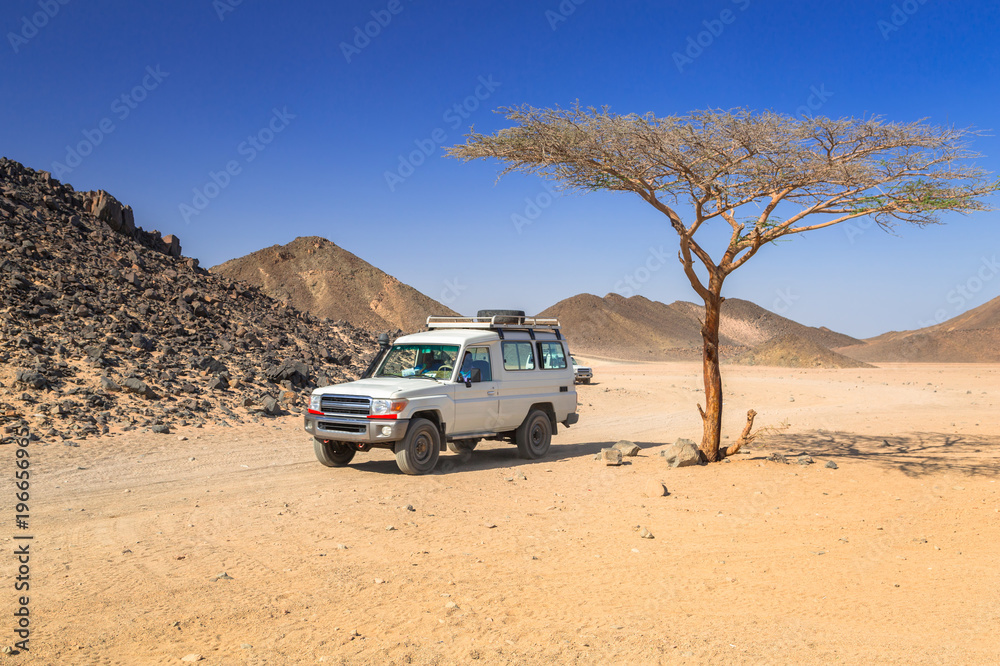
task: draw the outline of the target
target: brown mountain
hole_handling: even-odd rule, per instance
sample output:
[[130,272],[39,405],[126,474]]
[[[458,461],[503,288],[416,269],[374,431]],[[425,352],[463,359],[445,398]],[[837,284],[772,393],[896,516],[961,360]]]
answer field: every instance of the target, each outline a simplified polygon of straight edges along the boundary
[[869,368],[874,367],[867,363],[853,359],[833,351],[812,340],[792,334],[777,336],[737,356],[732,362],[744,365],[757,365],[802,368]]
[[269,296],[289,303],[294,307],[320,317],[347,321],[353,325],[372,331],[402,330],[409,333],[421,329],[429,315],[457,315],[452,310],[403,283],[328,240],[320,237],[300,237],[284,246],[275,245],[211,268],[211,272],[259,286]]
[[922,329],[898,332],[894,331],[869,339],[860,344],[842,347],[835,351],[859,360],[890,362],[1000,362],[1000,296],[988,302],[942,323]]
[[[678,301],[668,305],[639,296],[626,298],[616,294],[609,294],[603,298],[590,294],[580,294],[555,304],[539,315],[558,317],[575,351],[593,356],[637,360],[693,359],[699,357],[701,346],[700,319],[703,315],[703,308],[693,303]],[[862,343],[857,339],[822,328],[808,327],[771,312],[748,301],[731,298],[723,303],[720,330],[720,339],[723,355],[731,357],[776,337],[793,335],[824,348]]]

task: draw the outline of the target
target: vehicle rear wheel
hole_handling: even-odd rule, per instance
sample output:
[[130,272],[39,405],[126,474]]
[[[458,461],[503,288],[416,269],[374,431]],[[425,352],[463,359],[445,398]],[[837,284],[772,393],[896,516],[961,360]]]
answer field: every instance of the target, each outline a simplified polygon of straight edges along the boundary
[[527,459],[537,459],[543,457],[548,450],[551,442],[552,428],[548,415],[538,409],[530,412],[523,423],[516,429],[515,440],[521,457]]
[[430,421],[426,419],[414,419],[410,424],[404,439],[395,445],[395,454],[397,465],[402,472],[412,475],[426,474],[432,471],[437,464],[440,452],[440,435],[436,426]]
[[314,438],[314,451],[319,462],[328,467],[338,467],[345,466],[350,463],[356,453],[356,449],[342,442],[330,441]]
[[474,439],[467,439],[465,440],[456,440],[447,442],[447,447],[450,452],[455,453],[465,453],[473,451],[480,440]]
[[581,382],[584,384],[589,384],[591,383],[591,379],[590,378],[586,378],[581,380]]

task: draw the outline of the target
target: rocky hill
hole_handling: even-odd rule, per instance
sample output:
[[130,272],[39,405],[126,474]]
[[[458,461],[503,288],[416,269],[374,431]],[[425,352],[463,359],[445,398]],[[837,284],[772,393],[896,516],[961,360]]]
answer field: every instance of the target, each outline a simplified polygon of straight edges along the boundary
[[372,331],[391,331],[414,332],[423,328],[429,315],[458,315],[454,311],[421,293],[326,239],[319,237],[300,237],[285,245],[269,247],[211,268],[212,273],[253,284],[272,297],[316,316],[345,320],[355,326]]
[[840,353],[860,360],[876,362],[1000,362],[1000,296],[980,306],[939,324],[916,330],[886,333],[860,343],[835,349]]
[[9,433],[16,423],[27,423],[38,436],[70,441],[120,430],[147,428],[166,433],[172,426],[253,421],[286,409],[299,410],[302,394],[315,385],[357,377],[376,346],[370,334],[345,323],[335,324],[276,301],[258,288],[203,271],[196,260],[182,257],[179,239],[136,227],[133,211],[106,192],[76,192],[72,187],[8,159],[0,159],[0,415]]
[[[699,358],[701,353],[701,322],[703,307],[694,303],[678,301],[668,305],[639,296],[626,298],[616,294],[609,294],[603,298],[590,294],[581,294],[559,302],[539,315],[559,317],[574,351],[591,356],[635,360],[675,360]],[[731,359],[776,337],[792,336],[809,341],[822,348],[860,343],[857,339],[823,328],[806,327],[742,299],[728,299],[723,304],[720,327],[720,348],[724,359]]]
[[870,364],[850,358],[830,350],[814,341],[791,334],[777,336],[735,356],[731,362],[744,365],[757,365],[800,368],[872,368]]

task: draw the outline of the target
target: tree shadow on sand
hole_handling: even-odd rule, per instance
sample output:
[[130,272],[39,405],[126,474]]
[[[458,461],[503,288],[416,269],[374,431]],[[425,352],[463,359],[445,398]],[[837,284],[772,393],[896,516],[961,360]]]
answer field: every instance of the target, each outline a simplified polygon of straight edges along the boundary
[[[1000,476],[1000,435],[982,436],[924,432],[916,432],[890,436],[868,435],[838,431],[817,430],[803,433],[783,433],[771,434],[757,441],[757,446],[795,454],[804,453],[820,458],[838,461],[863,461],[898,470],[911,478],[942,473],[952,473],[970,476]],[[760,453],[758,447],[751,454]]]

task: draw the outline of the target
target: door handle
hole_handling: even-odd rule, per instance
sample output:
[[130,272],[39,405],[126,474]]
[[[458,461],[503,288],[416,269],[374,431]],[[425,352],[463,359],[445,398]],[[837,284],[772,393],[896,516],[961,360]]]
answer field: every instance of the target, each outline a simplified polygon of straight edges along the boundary
[[486,394],[492,396],[497,395],[497,391],[495,390],[488,390]]

